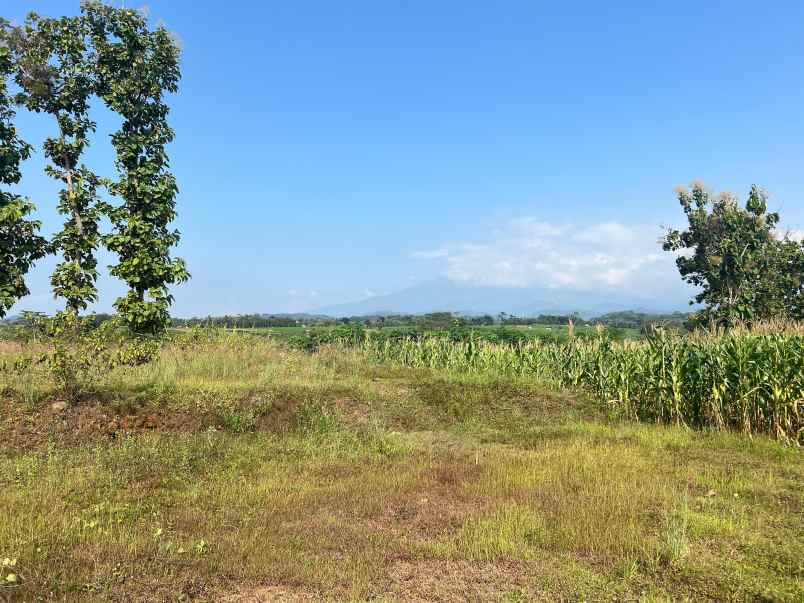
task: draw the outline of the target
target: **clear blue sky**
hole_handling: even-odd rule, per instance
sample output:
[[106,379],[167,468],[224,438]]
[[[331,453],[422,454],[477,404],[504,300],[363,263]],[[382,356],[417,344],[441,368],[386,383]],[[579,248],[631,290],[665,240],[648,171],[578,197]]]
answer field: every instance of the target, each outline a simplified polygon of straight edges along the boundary
[[[744,196],[752,182],[766,186],[787,227],[804,230],[804,2],[788,2],[614,2],[292,1],[148,0],[151,19],[163,21],[183,42],[183,82],[171,105],[177,140],[169,150],[180,187],[178,227],[184,235],[178,253],[187,260],[194,280],[175,290],[177,315],[296,311],[397,290],[441,276],[478,284],[572,286],[594,294],[597,287],[651,288],[647,270],[664,262],[651,256],[661,226],[681,222],[673,188],[697,179]],[[22,190],[37,202],[49,233],[58,227],[53,185],[42,173],[42,154],[27,163]],[[49,16],[77,12],[78,0],[16,0],[4,3],[2,15],[19,21],[29,9]],[[101,136],[87,159],[100,173],[113,175],[108,135],[116,120],[99,107],[95,114]],[[32,295],[15,308],[56,309],[47,290],[52,261],[42,263],[31,278]],[[47,118],[21,114],[19,124],[25,138],[37,144],[53,129]],[[108,309],[121,286],[104,277],[100,309]]]

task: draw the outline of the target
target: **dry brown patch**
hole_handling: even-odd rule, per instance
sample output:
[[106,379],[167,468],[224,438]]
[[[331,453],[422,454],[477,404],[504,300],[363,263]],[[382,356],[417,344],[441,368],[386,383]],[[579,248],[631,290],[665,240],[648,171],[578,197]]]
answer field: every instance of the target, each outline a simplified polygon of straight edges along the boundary
[[30,349],[31,345],[23,345],[22,343],[11,341],[0,341],[0,355],[5,354],[19,354],[25,351]]
[[518,401],[519,405],[530,415],[546,418],[552,418],[561,416],[566,413],[568,409],[573,409],[578,408],[580,404],[577,398],[569,395],[555,394],[551,394],[533,395]]
[[363,425],[368,423],[370,415],[370,407],[366,404],[352,398],[345,397],[336,399],[334,403],[337,409],[346,422],[353,425]]
[[7,399],[3,404],[4,421],[0,428],[0,433],[11,449],[22,450],[34,450],[54,441],[67,446],[110,441],[133,434],[152,431],[167,432],[197,432],[215,424],[214,417],[195,412],[155,407],[140,407],[120,409],[99,403],[91,402],[68,406],[62,409],[56,409],[50,404],[32,414],[24,412],[21,407]]
[[474,480],[479,479],[482,474],[482,469],[467,459],[449,458],[438,460],[420,476],[415,489],[395,494],[387,493],[386,504],[379,515],[369,518],[361,518],[364,523],[369,519],[368,525],[376,530],[390,530],[416,540],[426,541],[441,535],[460,529],[467,519],[481,512],[488,503],[484,498],[470,493],[463,487]]
[[[226,429],[217,412],[157,406],[148,404],[121,407],[97,401],[90,401],[67,405],[58,400],[51,400],[33,412],[28,411],[11,397],[0,394],[0,438],[12,450],[27,451],[40,449],[52,441],[67,446],[108,442],[131,435],[150,432],[165,433],[199,433],[211,428]],[[289,399],[276,401],[269,411],[258,418],[256,424],[257,431],[285,433],[294,427],[300,401]]]
[[482,563],[459,560],[409,560],[401,559],[392,562],[387,569],[385,581],[377,595],[409,602],[429,602],[488,601],[499,600],[504,594],[526,587],[527,579],[521,563],[513,562]]
[[286,433],[295,427],[297,414],[303,402],[296,398],[279,398],[271,400],[271,406],[269,412],[261,415],[257,421],[257,430],[264,431],[279,433]]
[[378,377],[371,378],[371,387],[382,398],[402,399],[407,398],[412,394],[413,390],[410,386],[410,379],[398,379]]
[[317,601],[327,600],[316,594],[302,590],[283,586],[262,586],[256,588],[243,590],[235,594],[227,596],[221,600],[225,603],[272,603],[276,602],[291,603]]
[[408,467],[392,470],[406,476],[398,484],[366,469],[363,465],[347,462],[331,464],[315,469],[311,474],[317,482],[336,484],[338,504],[332,505],[332,492],[319,502],[322,517],[332,518],[330,525],[350,526],[365,534],[378,533],[394,534],[407,540],[423,542],[458,529],[471,517],[483,511],[490,502],[464,486],[482,478],[483,469],[468,458],[452,455],[451,457],[411,461]]

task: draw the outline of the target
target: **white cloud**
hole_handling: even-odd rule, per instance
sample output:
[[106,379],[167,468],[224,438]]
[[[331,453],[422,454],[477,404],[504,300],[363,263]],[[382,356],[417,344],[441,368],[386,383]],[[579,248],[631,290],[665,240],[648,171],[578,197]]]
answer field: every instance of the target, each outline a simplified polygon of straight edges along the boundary
[[434,259],[447,257],[449,253],[447,249],[435,249],[437,250],[421,251],[417,251],[410,254],[410,257],[414,259]]
[[567,231],[567,227],[555,225],[529,217],[512,220],[509,224],[510,228],[518,232],[531,235],[537,237],[556,237],[562,235]]
[[572,240],[577,242],[584,243],[600,244],[612,247],[619,247],[631,245],[638,241],[640,235],[634,228],[628,227],[616,222],[606,222],[580,229],[572,235]]
[[432,250],[417,251],[410,257],[444,262],[446,276],[455,281],[490,286],[568,288],[591,291],[610,288],[642,292],[648,294],[681,284],[673,262],[674,255],[663,251],[658,243],[663,231],[659,228],[625,224],[613,221],[583,225],[557,225],[531,218],[521,218],[510,222],[492,235],[489,241],[460,243],[444,245]]

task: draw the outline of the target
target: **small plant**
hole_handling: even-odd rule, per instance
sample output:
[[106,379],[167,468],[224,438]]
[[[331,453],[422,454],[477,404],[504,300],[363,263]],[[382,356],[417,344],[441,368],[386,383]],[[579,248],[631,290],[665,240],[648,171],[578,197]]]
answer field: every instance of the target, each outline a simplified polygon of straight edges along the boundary
[[314,437],[323,437],[339,430],[341,426],[340,422],[334,414],[320,404],[308,403],[301,407],[297,415],[297,425],[300,432],[307,436]]
[[60,393],[67,401],[76,402],[108,371],[124,366],[133,367],[148,363],[157,356],[160,346],[159,340],[140,337],[132,337],[123,330],[118,319],[107,320],[95,326],[91,317],[82,318],[71,312],[63,312],[52,318],[28,317],[36,330],[40,332],[44,341],[50,343],[51,348],[39,357],[39,362],[48,368]]
[[238,409],[224,408],[218,414],[220,421],[225,428],[235,433],[246,433],[254,431],[256,428],[257,415],[251,410],[242,410]]
[[362,325],[358,324],[351,324],[347,325],[343,325],[333,328],[324,328],[307,330],[303,335],[299,335],[288,338],[288,344],[293,348],[312,353],[317,351],[323,346],[331,344],[337,344],[353,346],[357,346],[364,342],[366,337],[366,332]]
[[21,576],[17,567],[17,559],[5,557],[0,563],[0,590],[19,587],[22,580]]
[[665,535],[664,550],[664,557],[669,564],[674,565],[678,564],[688,555],[689,551],[688,522],[685,507],[680,511],[672,514],[668,519]]

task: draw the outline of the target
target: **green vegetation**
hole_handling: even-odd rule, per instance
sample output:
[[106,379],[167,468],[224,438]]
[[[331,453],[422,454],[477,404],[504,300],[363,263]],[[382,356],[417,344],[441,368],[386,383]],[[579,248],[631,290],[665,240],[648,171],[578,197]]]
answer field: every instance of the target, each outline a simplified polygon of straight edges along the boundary
[[42,223],[27,218],[35,208],[30,201],[5,189],[11,185],[16,185],[21,179],[20,164],[29,157],[33,148],[20,138],[13,124],[15,113],[7,81],[14,68],[14,61],[6,40],[11,30],[8,22],[0,17],[0,158],[0,224],[0,319],[21,298],[30,292],[24,280],[33,263],[45,255],[45,240],[37,234]]
[[804,470],[800,449],[763,437],[615,420],[596,402],[546,386],[536,374],[420,368],[370,361],[362,350],[323,346],[314,354],[295,351],[265,337],[197,331],[165,344],[151,363],[110,367],[87,383],[76,403],[58,407],[61,389],[48,366],[34,360],[48,344],[0,342],[0,441],[0,562],[0,597],[20,602],[46,598],[93,601],[408,600],[752,600],[799,601],[802,597]]
[[52,238],[50,251],[62,253],[62,260],[56,267],[51,278],[54,295],[65,299],[68,312],[76,314],[98,299],[96,281],[98,276],[96,252],[100,242],[99,222],[106,207],[97,194],[101,181],[88,167],[79,162],[90,141],[89,137],[97,126],[89,117],[89,103],[93,93],[92,63],[89,56],[87,23],[79,17],[43,18],[31,13],[25,24],[11,38],[17,57],[16,80],[22,90],[16,99],[29,110],[51,116],[58,134],[46,139],[43,146],[45,154],[52,164],[45,167],[46,174],[58,181],[64,188],[59,191],[57,207],[60,214],[67,218],[62,229]]
[[499,344],[472,338],[464,341],[435,337],[393,339],[368,335],[362,340],[362,347],[371,357],[415,367],[444,368],[456,371],[535,376],[543,383],[561,388],[583,389],[606,403],[612,412],[623,417],[722,429],[737,429],[747,433],[767,433],[791,442],[804,443],[804,417],[801,406],[804,399],[804,334],[798,325],[751,330],[735,329],[726,333],[701,333],[685,336],[659,330],[643,341],[615,342],[602,331],[598,337],[572,337],[566,341],[533,340],[514,344]]
[[164,26],[149,29],[146,17],[138,11],[115,8],[96,1],[82,3],[82,16],[89,29],[95,60],[93,64],[97,94],[109,108],[123,118],[120,129],[111,136],[120,180],[110,183],[110,191],[122,199],[122,203],[108,212],[114,231],[104,236],[104,242],[109,250],[117,255],[119,262],[110,268],[110,273],[124,281],[129,287],[127,294],[116,300],[115,307],[132,331],[139,333],[162,333],[170,323],[169,309],[173,299],[167,286],[188,281],[189,275],[183,260],[171,257],[171,250],[180,240],[179,232],[169,228],[176,216],[175,201],[178,189],[165,148],[175,137],[168,121],[169,108],[165,100],[167,93],[177,93],[180,76],[178,46]]
[[804,319],[804,243],[779,235],[776,229],[780,219],[779,214],[767,212],[767,193],[753,185],[744,209],[740,207],[735,196],[726,192],[713,199],[703,183],[693,183],[691,190],[679,190],[679,200],[690,226],[686,231],[669,230],[664,242],[664,249],[670,251],[689,251],[678,256],[676,260],[682,278],[687,282],[701,288],[694,301],[706,307],[693,316],[693,322],[699,325],[726,325],[781,318]]
[[629,311],[606,313],[591,319],[585,319],[575,314],[563,315],[540,315],[533,317],[520,317],[503,313],[496,317],[489,315],[469,316],[446,312],[412,315],[376,315],[336,318],[320,315],[266,315],[260,314],[242,315],[211,316],[200,318],[172,318],[172,325],[177,328],[198,327],[216,327],[244,329],[288,329],[292,327],[311,328],[346,326],[360,326],[366,329],[404,329],[409,332],[416,331],[453,330],[457,327],[474,330],[480,330],[498,327],[535,327],[544,333],[558,328],[566,329],[571,322],[576,329],[601,326],[638,332],[645,332],[656,326],[685,331],[689,315],[684,313],[662,314],[653,314]]
[[[44,141],[43,152],[50,162],[45,172],[62,184],[56,208],[66,219],[64,226],[49,242],[38,236],[39,222],[27,218],[34,206],[17,195],[0,190],[0,319],[28,290],[24,279],[35,261],[50,253],[62,256],[51,278],[53,293],[66,301],[66,310],[76,321],[78,313],[98,299],[96,253],[101,243],[120,260],[109,271],[127,284],[130,291],[115,302],[115,307],[132,332],[160,334],[170,325],[168,310],[173,300],[166,287],[189,279],[184,263],[170,256],[171,248],[179,242],[179,233],[168,228],[175,215],[176,184],[165,149],[175,136],[167,121],[169,110],[163,99],[166,93],[177,92],[179,49],[164,27],[151,30],[144,15],[138,11],[108,6],[96,0],[81,2],[81,14],[73,17],[43,18],[32,12],[22,27],[0,20],[0,185],[19,184],[21,162],[30,156],[32,148],[20,139],[13,124],[13,103],[53,117],[58,132]],[[89,114],[92,99],[97,97],[124,121],[111,138],[120,177],[117,182],[100,178],[80,161],[97,126]],[[120,205],[105,203],[98,194],[101,187],[123,199]],[[8,81],[13,78],[20,90],[13,98],[8,94]],[[110,220],[113,231],[103,234],[99,228],[104,217]]]

